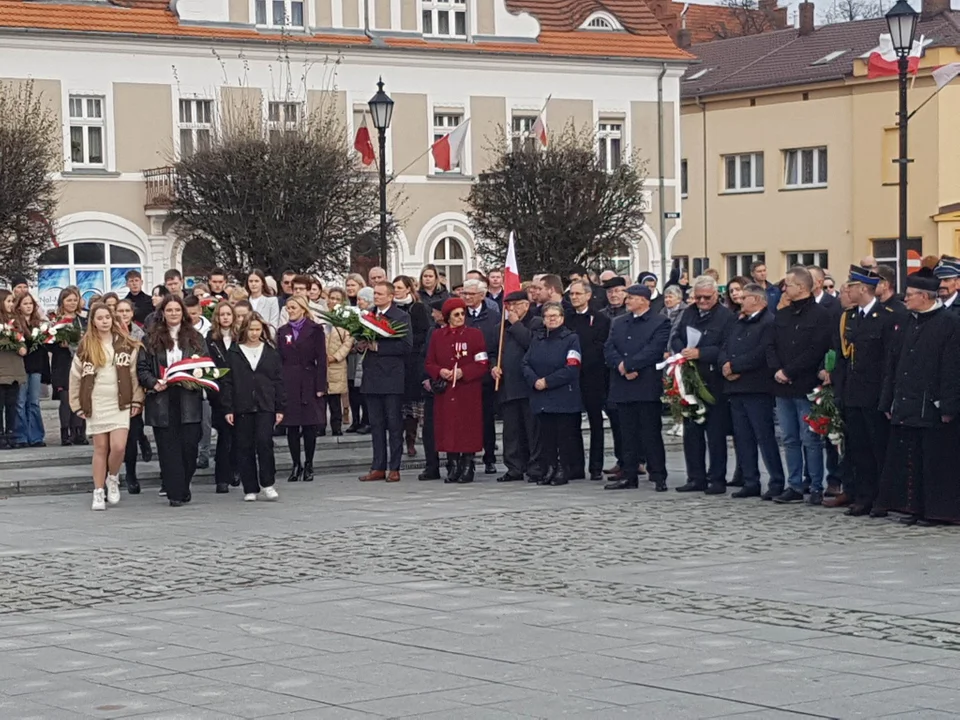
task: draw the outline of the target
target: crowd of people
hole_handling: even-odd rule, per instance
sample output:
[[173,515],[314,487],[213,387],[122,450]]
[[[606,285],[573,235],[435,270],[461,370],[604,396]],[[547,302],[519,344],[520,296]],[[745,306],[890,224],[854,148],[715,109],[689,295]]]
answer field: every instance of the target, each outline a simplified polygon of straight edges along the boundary
[[[633,278],[576,267],[564,276],[541,273],[507,294],[502,270],[472,271],[454,288],[438,268],[427,264],[418,278],[399,276],[390,281],[382,268],[345,276],[342,286],[326,285],[316,278],[285,271],[278,282],[256,268],[238,283],[218,269],[187,291],[179,270],[167,270],[163,283],[147,295],[138,271],[128,272],[126,296],[111,293],[85,301],[75,286],[62,290],[52,317],[82,330],[80,343],[0,350],[1,447],[43,446],[40,386],[49,383],[58,402],[62,445],[93,443],[93,510],[120,502],[120,471],[130,494],[140,493],[136,463],[154,455],[145,427],[152,428],[160,464],[161,493],[174,508],[190,502],[194,471],[209,466],[213,432],[216,493],[242,485],[244,501],[277,500],[274,435],[285,435],[292,462],[288,482],[312,482],[318,435],[370,434],[373,458],[361,482],[399,482],[403,454],[416,455],[420,432],[426,464],[418,479],[473,483],[480,467],[499,481],[557,486],[588,478],[611,490],[635,489],[645,475],[657,492],[668,490],[663,424],[664,361],[670,358],[695,366],[709,400],[702,415],[681,420],[686,478],[675,491],[721,495],[734,486],[733,497],[846,508],[847,515],[880,517],[897,510],[910,523],[960,522],[960,479],[946,458],[960,436],[960,371],[956,344],[960,330],[960,259],[928,257],[921,270],[908,276],[902,302],[896,291],[896,273],[868,256],[840,286],[820,267],[791,267],[780,283],[768,283],[764,263],[754,263],[749,277],[732,277],[723,288],[713,269],[691,280],[677,269],[664,285],[649,271]],[[12,290],[0,290],[0,321],[29,332],[46,319],[24,278],[15,278]],[[347,304],[399,330],[376,340],[360,339],[324,318],[325,311]],[[207,356],[225,371],[217,392],[199,383],[167,383],[166,368]],[[829,385],[842,419],[842,437],[825,438],[810,421],[812,392]],[[604,414],[609,420],[616,463],[605,470]],[[497,466],[496,419],[502,420],[502,475]],[[729,480],[728,439],[732,434],[736,460]],[[580,428],[584,413],[589,425],[588,448]],[[760,460],[770,480],[761,488]]]

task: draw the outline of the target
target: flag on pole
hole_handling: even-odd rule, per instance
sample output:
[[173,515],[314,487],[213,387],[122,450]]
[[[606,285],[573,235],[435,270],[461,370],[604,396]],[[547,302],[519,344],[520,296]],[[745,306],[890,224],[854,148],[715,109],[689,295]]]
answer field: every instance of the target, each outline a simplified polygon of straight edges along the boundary
[[531,134],[539,140],[542,146],[546,147],[548,143],[548,134],[546,122],[542,112],[536,119],[531,129]]
[[[879,35],[879,46],[869,54],[867,62],[868,78],[889,77],[896,77],[899,72],[896,52],[893,47],[891,35],[888,33]],[[922,35],[918,40],[915,40],[908,56],[908,73],[916,75],[919,67],[919,61],[926,43]]]
[[937,86],[938,90],[953,81],[960,73],[960,63],[952,63],[935,68],[931,74]]
[[440,170],[447,171],[452,170],[454,166],[459,165],[461,150],[469,127],[470,119],[468,118],[449,133],[438,140],[430,147],[436,167]]
[[357,129],[357,131],[354,143],[354,149],[360,154],[363,165],[368,166],[374,162],[375,158],[375,152],[369,131],[365,124]]
[[521,280],[515,250],[515,233],[511,230],[508,243],[508,247],[504,272],[503,294],[506,296],[513,292],[521,290]]

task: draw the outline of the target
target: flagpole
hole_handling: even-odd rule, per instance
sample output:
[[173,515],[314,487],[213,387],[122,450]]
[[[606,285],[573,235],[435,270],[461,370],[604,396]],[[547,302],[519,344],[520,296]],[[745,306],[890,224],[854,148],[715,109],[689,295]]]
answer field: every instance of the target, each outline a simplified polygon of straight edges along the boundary
[[[388,184],[400,176],[407,170],[409,169],[421,159],[431,152],[439,140],[438,140],[427,147],[427,149],[419,155],[405,167],[398,172],[393,174],[391,178],[388,179]],[[464,123],[469,122],[470,118],[466,118],[456,127],[460,127]]]
[[947,86],[948,82],[939,88],[912,111],[908,114],[907,119],[908,121],[923,107],[938,95],[943,88]]
[[[501,313],[501,317],[499,335],[497,367],[502,373],[502,364],[503,344],[505,328],[506,308],[504,307]],[[500,376],[498,376],[495,381],[495,392],[499,390],[500,380]]]

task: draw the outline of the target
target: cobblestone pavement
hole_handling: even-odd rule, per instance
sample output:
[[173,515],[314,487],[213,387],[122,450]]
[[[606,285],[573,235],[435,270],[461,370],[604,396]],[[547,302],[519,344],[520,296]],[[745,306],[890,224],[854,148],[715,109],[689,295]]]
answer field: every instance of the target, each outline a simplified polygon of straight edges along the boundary
[[887,520],[854,520],[824,509],[649,491],[605,494],[596,483],[580,482],[562,489],[483,481],[469,487],[417,482],[359,485],[353,477],[335,476],[307,485],[281,486],[281,503],[242,504],[238,492],[219,497],[203,487],[189,507],[173,511],[151,493],[127,498],[104,514],[89,512],[89,496],[18,498],[0,502],[0,718],[312,718],[413,717],[446,718],[569,717],[602,718],[960,717],[960,530],[906,527]]

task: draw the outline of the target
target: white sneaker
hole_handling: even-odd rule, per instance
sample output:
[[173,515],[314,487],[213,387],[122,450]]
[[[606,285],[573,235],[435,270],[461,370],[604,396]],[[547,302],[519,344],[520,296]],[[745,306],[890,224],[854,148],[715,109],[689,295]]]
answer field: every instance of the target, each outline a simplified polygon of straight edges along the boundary
[[262,492],[266,500],[277,500],[279,496],[277,490],[272,486],[262,488]]
[[257,494],[253,493],[246,493],[243,498],[244,502],[253,502],[257,500]]
[[111,505],[117,505],[120,501],[119,476],[108,474],[106,478],[106,496],[107,502]]
[[97,511],[101,511],[106,510],[105,495],[104,489],[100,488],[95,490],[94,488],[92,506],[92,510]]

